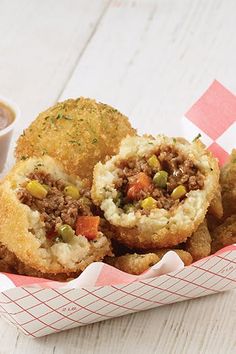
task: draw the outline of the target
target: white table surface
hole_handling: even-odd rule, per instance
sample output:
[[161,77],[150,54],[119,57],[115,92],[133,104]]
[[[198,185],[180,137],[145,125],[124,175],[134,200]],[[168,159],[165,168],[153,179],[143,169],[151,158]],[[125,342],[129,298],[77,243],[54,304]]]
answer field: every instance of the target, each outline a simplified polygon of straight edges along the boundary
[[[37,114],[58,100],[68,97],[85,96],[92,97],[112,105],[130,117],[133,124],[142,132],[162,132],[172,134],[179,134],[178,119],[204,91],[215,77],[236,94],[236,0],[230,0],[87,0],[49,0],[45,1],[27,0],[0,0],[0,93],[15,100],[22,110],[22,117],[15,132],[14,140]],[[223,293],[163,307],[72,330],[38,339],[28,338],[0,319],[0,354],[103,353],[172,353],[224,353],[236,353],[236,291]]]

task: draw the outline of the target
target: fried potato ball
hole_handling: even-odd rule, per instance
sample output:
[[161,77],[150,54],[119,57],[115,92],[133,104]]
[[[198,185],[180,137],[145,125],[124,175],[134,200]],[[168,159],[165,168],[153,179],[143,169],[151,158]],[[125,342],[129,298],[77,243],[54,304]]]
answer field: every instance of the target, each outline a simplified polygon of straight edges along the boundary
[[119,145],[121,140],[128,135],[135,135],[135,131],[131,126],[127,118],[115,109],[110,106],[95,101],[87,98],[79,98],[77,99],[71,99],[61,102],[41,113],[23,133],[18,140],[15,153],[18,160],[34,156],[40,157],[46,154],[61,162],[67,173],[77,175],[84,179],[91,181],[93,168],[98,161],[104,162],[106,156],[112,155],[118,152]]
[[160,261],[165,254],[169,251],[173,251],[180,257],[186,267],[191,264],[193,260],[191,254],[183,250],[177,249],[163,249],[161,250],[153,250],[148,253],[141,253],[143,254],[134,253],[132,254],[128,253],[124,255],[116,257],[106,257],[105,262],[125,272],[132,274],[137,275],[141,274],[149,268]]
[[190,265],[193,261],[192,255],[188,252],[184,250],[180,249],[162,249],[153,251],[160,259],[169,251],[173,251],[180,257],[184,264],[186,266]]
[[193,261],[196,261],[200,259],[208,256],[211,252],[211,240],[212,242],[211,236],[208,229],[206,220],[204,220],[204,221],[193,234],[186,242],[186,251],[188,251],[191,255],[193,257]]
[[107,257],[105,258],[105,262],[124,272],[132,274],[137,275],[141,274],[149,268],[158,262],[160,259],[157,255],[153,253],[141,254],[133,253],[135,254],[126,254],[122,256],[116,257]]
[[236,214],[234,214],[226,219],[220,226],[216,227],[212,233],[211,232],[212,238],[212,253],[214,253],[226,246],[236,243]]
[[220,181],[222,189],[222,196],[224,213],[224,217],[227,217],[231,215],[236,213],[236,149],[233,149],[230,158],[229,162],[225,164],[221,170]]

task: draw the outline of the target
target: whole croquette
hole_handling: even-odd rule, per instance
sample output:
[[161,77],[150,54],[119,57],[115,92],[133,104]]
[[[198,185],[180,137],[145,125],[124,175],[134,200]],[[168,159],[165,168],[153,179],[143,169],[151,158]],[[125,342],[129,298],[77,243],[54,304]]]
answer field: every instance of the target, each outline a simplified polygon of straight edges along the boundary
[[131,126],[127,118],[115,109],[105,104],[98,103],[94,100],[86,98],[79,98],[77,99],[71,99],[61,102],[41,113],[23,133],[18,140],[15,153],[18,160],[34,156],[40,157],[46,154],[61,162],[67,173],[77,175],[91,182],[94,165],[99,161],[104,162],[106,156],[110,156],[118,152],[119,145],[122,139],[128,135],[135,135],[136,131]]

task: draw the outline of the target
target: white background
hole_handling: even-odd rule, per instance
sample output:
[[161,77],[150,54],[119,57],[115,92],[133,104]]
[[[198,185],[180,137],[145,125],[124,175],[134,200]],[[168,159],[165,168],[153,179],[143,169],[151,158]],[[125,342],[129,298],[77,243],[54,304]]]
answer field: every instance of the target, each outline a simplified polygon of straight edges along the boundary
[[[205,90],[215,78],[236,94],[236,0],[112,0],[47,0],[42,1],[30,0],[0,0],[0,94],[16,100],[22,111],[22,117],[15,132],[14,140],[37,114],[58,100],[68,97],[89,96],[114,106],[130,117],[133,124],[140,132],[165,133],[176,135],[181,133],[179,119]],[[76,329],[35,340],[26,337],[0,319],[0,354],[103,353],[151,353],[192,353],[236,353],[236,291],[230,292],[168,306]]]

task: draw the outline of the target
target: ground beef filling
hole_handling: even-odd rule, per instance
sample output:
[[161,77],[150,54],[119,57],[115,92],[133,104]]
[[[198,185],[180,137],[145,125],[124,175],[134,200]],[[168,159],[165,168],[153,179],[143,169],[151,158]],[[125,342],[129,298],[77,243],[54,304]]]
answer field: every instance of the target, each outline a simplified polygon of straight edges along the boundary
[[89,192],[84,191],[80,191],[81,198],[77,200],[73,200],[71,197],[64,194],[64,189],[66,186],[65,182],[61,180],[56,180],[49,174],[40,171],[36,171],[31,173],[26,177],[30,180],[36,180],[48,186],[48,192],[45,198],[41,199],[38,199],[32,196],[24,187],[24,184],[17,192],[18,199],[24,204],[28,205],[32,210],[36,210],[40,213],[42,221],[45,223],[46,235],[48,237],[52,236],[53,237],[58,226],[65,224],[69,225],[75,230],[77,217],[83,215],[93,215],[91,210],[92,204],[90,198]]
[[[194,190],[202,189],[204,186],[204,175],[200,172],[199,168],[195,165],[191,159],[187,158],[182,154],[171,146],[161,146],[158,150],[151,154],[140,159],[132,158],[120,161],[117,165],[119,169],[118,175],[119,177],[116,183],[116,188],[119,192],[120,196],[118,201],[120,207],[124,207],[131,202],[136,209],[140,209],[140,201],[148,197],[151,197],[155,199],[157,208],[162,208],[169,210],[177,206],[185,197],[176,200],[171,197],[171,194],[175,188],[181,185],[184,186],[187,192]],[[136,177],[141,172],[143,172],[150,177],[152,182],[149,189],[139,191],[135,200],[130,200],[127,195],[127,191],[130,185],[134,182]],[[153,181],[153,178],[158,170],[150,166],[148,162],[149,158],[154,155],[156,156],[160,164],[160,169],[166,171],[168,175],[166,186],[163,188],[157,187]],[[142,210],[143,213],[148,213],[148,210]]]

